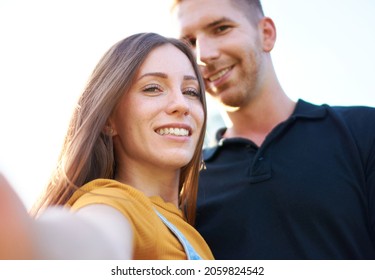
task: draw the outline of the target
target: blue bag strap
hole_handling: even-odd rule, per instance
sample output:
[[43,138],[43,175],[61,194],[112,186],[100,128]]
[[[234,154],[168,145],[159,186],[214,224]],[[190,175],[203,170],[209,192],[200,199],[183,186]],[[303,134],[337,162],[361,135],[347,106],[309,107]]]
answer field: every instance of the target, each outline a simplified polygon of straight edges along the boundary
[[154,210],[159,217],[163,222],[179,240],[183,247],[187,256],[188,260],[202,260],[202,259],[182,233],[171,223],[159,212],[155,209]]

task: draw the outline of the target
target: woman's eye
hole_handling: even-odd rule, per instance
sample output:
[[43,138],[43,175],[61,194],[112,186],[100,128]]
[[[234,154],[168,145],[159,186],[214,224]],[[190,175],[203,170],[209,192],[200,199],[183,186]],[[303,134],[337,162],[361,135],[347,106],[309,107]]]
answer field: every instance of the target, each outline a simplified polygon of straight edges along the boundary
[[188,88],[184,90],[183,93],[185,95],[192,97],[198,97],[200,96],[200,92],[197,89],[193,88]]
[[159,85],[155,84],[151,84],[146,86],[145,86],[142,91],[148,93],[159,93],[163,91],[161,87]]

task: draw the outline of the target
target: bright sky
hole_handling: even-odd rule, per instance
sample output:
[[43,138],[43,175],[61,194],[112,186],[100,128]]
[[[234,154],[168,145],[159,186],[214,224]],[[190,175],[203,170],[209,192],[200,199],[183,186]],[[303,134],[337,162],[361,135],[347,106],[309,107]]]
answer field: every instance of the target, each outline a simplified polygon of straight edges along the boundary
[[[0,125],[1,129],[0,146],[0,171],[6,175],[22,198],[26,206],[30,207],[42,190],[56,161],[73,107],[91,71],[104,52],[117,41],[133,33],[147,31],[159,32],[164,35],[173,36],[175,32],[168,10],[168,0],[54,0],[0,0]],[[294,99],[302,98],[313,103],[326,103],[334,105],[366,105],[375,106],[375,52],[375,2],[371,0],[316,0],[312,1],[290,0],[263,0],[264,9],[267,15],[274,19],[278,32],[278,39],[272,55],[280,81],[288,95]]]

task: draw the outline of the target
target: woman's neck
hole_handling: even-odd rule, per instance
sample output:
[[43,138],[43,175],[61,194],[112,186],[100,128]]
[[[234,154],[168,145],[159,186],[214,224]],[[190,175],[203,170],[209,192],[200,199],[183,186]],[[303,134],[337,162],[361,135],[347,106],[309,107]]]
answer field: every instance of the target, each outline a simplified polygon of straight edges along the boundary
[[155,196],[160,196],[164,201],[172,203],[178,207],[178,201],[179,193],[178,189],[179,181],[179,170],[171,170],[155,168],[147,168],[143,165],[137,165],[137,167],[127,164],[125,169],[119,166],[115,179],[121,182],[129,185],[143,192],[146,196],[150,197]]

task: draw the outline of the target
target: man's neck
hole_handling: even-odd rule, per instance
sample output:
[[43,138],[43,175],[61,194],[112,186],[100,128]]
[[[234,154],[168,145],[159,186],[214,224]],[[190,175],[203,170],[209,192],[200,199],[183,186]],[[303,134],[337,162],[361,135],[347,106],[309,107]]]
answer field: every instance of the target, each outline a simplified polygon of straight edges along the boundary
[[233,125],[227,129],[224,135],[225,138],[240,137],[249,139],[260,147],[266,137],[276,126],[290,117],[294,110],[296,103],[286,96],[284,92],[280,89],[280,91],[270,94],[266,94],[248,104],[245,108],[241,108],[234,112],[228,112],[228,115]]

